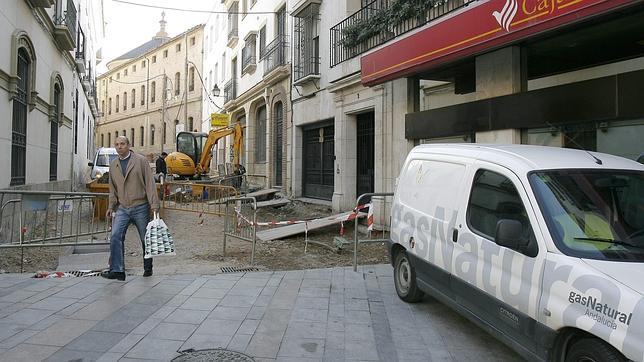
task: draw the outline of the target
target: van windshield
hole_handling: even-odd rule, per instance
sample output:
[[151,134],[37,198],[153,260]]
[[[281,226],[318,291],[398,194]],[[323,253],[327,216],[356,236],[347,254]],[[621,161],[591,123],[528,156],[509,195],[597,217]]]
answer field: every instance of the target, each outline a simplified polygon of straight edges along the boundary
[[605,260],[634,261],[644,261],[644,171],[612,170],[574,170],[535,171],[528,176],[553,239],[561,251],[568,255],[586,258]]
[[119,154],[99,154],[97,158],[96,165],[96,166],[103,167],[109,167],[110,162],[115,159],[118,155]]

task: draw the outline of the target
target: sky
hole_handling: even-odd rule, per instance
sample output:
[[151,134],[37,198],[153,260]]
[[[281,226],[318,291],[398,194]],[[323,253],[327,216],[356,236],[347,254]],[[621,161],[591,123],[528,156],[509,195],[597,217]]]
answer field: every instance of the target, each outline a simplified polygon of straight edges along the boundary
[[[105,34],[102,50],[103,60],[97,68],[99,74],[106,71],[106,65],[109,61],[150,40],[159,30],[159,21],[161,17],[161,12],[165,10],[166,31],[171,38],[196,25],[207,22],[210,14],[206,13],[195,13],[180,11],[145,7],[121,3],[111,0],[104,0],[104,18],[106,23]],[[125,0],[134,3],[185,9],[210,10],[221,0]]]

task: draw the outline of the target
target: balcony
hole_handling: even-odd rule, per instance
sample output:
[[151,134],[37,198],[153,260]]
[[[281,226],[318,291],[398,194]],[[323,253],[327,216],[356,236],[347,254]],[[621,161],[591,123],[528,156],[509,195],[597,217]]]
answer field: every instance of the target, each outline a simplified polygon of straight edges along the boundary
[[75,58],[76,66],[79,73],[84,74],[86,73],[86,39],[84,33],[80,27],[78,30],[77,43]]
[[262,59],[264,62],[264,77],[272,71],[280,66],[287,64],[287,59],[286,55],[287,48],[286,35],[279,35],[266,46]]
[[36,8],[40,7],[45,8],[49,8],[54,5],[55,1],[56,0],[28,0],[26,1],[31,7]]
[[236,79],[233,78],[225,84],[224,89],[224,104],[235,99],[237,96],[237,94]]
[[246,74],[253,73],[256,68],[256,64],[255,47],[253,42],[251,46],[245,46],[242,50],[242,74]]
[[235,1],[229,9],[228,12],[228,41],[227,46],[232,49],[237,45],[239,38],[238,29],[239,19],[238,13],[239,9],[238,2]]
[[54,35],[55,39],[61,48],[65,50],[70,51],[75,49],[76,35],[77,14],[73,0],[66,0],[66,5],[63,9],[63,0],[59,0],[56,6],[56,10],[54,18]]
[[412,30],[416,29],[444,16],[455,12],[478,0],[436,0],[428,2],[421,0],[404,1],[400,0],[374,0],[330,29],[330,63],[332,67],[366,52]]

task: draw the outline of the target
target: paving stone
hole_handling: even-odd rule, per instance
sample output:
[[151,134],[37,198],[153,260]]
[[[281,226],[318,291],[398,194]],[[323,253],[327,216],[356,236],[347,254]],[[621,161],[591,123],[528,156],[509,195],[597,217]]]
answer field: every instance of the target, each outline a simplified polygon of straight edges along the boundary
[[325,349],[322,361],[325,362],[329,362],[344,361],[345,359],[345,353],[344,349],[342,349],[330,348],[327,342],[326,342]]
[[226,348],[230,350],[241,352],[246,350],[252,336],[251,334],[237,334],[232,337],[232,338]]
[[208,311],[212,311],[218,304],[220,300],[218,299],[205,298],[193,297],[189,297],[180,307],[181,309],[200,310]]
[[262,290],[260,294],[260,296],[271,296],[271,297],[275,294],[278,289],[278,287],[276,286],[265,286]]
[[283,334],[274,333],[270,334],[259,333],[255,333],[252,337],[245,352],[245,353],[255,357],[264,358],[276,358],[278,353]]
[[244,277],[238,281],[232,289],[238,288],[241,287],[259,287],[263,288],[267,283],[269,279],[270,278],[248,278]]
[[5,362],[28,362],[45,360],[56,352],[61,347],[50,346],[36,345],[23,343],[0,354],[0,361]]
[[329,308],[329,298],[309,297],[302,297],[298,296],[296,301],[295,308],[323,309],[326,310]]
[[34,324],[46,318],[54,313],[54,311],[36,309],[26,308],[18,311],[7,316],[2,319],[0,319],[0,323],[10,323],[19,324],[25,326],[29,326]]
[[295,308],[291,314],[291,321],[301,321],[322,322],[326,322],[328,318],[329,311],[325,309],[317,309],[299,308]]
[[201,334],[215,334],[232,336],[236,333],[242,324],[242,320],[236,320],[214,319],[208,318],[200,325],[196,332],[196,333]]
[[4,340],[11,337],[16,334],[25,329],[26,328],[22,325],[18,325],[13,323],[0,323],[0,341]]
[[328,287],[325,288],[317,287],[302,286],[299,290],[298,293],[298,297],[312,297],[325,298],[329,298],[330,294],[330,291]]
[[102,354],[99,358],[98,358],[96,362],[116,362],[120,360],[123,356],[125,354],[121,353],[110,352]]
[[184,303],[191,296],[185,295],[176,295],[168,301],[167,302],[164,306],[178,307]]
[[36,334],[26,341],[28,343],[62,347],[66,345],[76,338],[90,329],[97,322],[93,321],[66,319],[62,319],[44,330]]
[[184,350],[190,348],[199,349],[226,348],[232,339],[231,335],[204,334],[203,334],[195,333],[191,337],[183,343],[180,350]]
[[370,311],[368,299],[356,298],[349,298],[351,299],[346,299],[344,300],[345,306],[345,310],[350,311]]
[[128,315],[121,314],[117,315],[112,315],[108,318],[98,322],[92,329],[96,331],[110,332],[123,333],[129,333],[131,332],[147,319],[146,316],[134,316]]
[[247,334],[251,335],[254,334],[260,322],[259,320],[247,319],[241,323],[241,325],[237,331],[237,334]]
[[227,295],[227,289],[223,289],[207,288],[203,287],[205,288],[201,288],[195,292],[191,297],[205,298],[220,299]]
[[324,347],[325,343],[324,339],[298,338],[293,338],[285,337],[279,349],[278,356],[281,357],[314,358],[322,358],[324,354]]
[[227,295],[243,296],[254,297],[258,297],[261,293],[263,289],[263,287],[259,286],[241,286],[235,285],[234,287],[230,289],[227,293]]
[[64,319],[64,316],[58,315],[50,315],[50,316],[28,327],[29,329],[36,330],[43,330],[49,327],[60,320]]
[[142,334],[136,334],[130,333],[121,339],[116,345],[111,348],[108,352],[113,352],[123,354],[130,350],[133,347],[142,339],[146,336]]
[[373,330],[370,325],[366,324],[351,324],[345,323],[345,335],[347,340],[374,341],[374,335]]
[[120,342],[126,335],[121,333],[104,332],[94,331],[88,331],[77,338],[65,347],[67,349],[82,351],[106,352]]
[[380,360],[375,342],[374,341],[356,340],[349,340],[345,342],[346,346],[350,346],[350,348],[345,348],[345,356],[346,360],[376,361]]
[[164,321],[171,323],[177,323],[198,324],[202,322],[208,316],[209,312],[207,311],[193,310],[181,309],[177,309],[169,315]]
[[63,310],[72,304],[76,303],[77,299],[54,297],[48,297],[37,302],[31,305],[30,308],[37,309],[41,309],[57,311]]
[[94,302],[89,304],[71,315],[70,314],[70,318],[77,319],[94,320],[99,321],[104,319],[111,315],[118,310],[124,306],[121,302],[115,302],[102,300],[98,300]]
[[130,333],[135,334],[146,334],[148,333],[156,327],[162,322],[162,319],[154,318],[148,318],[131,331]]
[[246,316],[246,319],[253,319],[257,320],[258,319],[262,319],[264,315],[267,308],[265,307],[253,306],[250,310]]
[[261,333],[276,334],[282,335],[287,328],[290,318],[290,310],[272,309],[267,309],[261,322],[257,329],[257,333]]
[[38,293],[39,292],[22,290],[17,290],[7,295],[0,297],[0,302],[9,302],[13,303],[22,301]]
[[260,295],[255,301],[253,304],[255,306],[261,307],[270,305],[271,302],[273,297],[272,296],[264,295]]
[[0,349],[4,349],[4,350],[12,348],[22,343],[40,331],[36,330],[24,330],[19,332],[18,332],[10,337],[3,339],[0,343]]
[[206,282],[202,285],[202,288],[223,289],[228,290],[230,289],[236,284],[237,280],[227,280],[219,279],[217,280],[210,280]]
[[208,318],[215,319],[224,319],[241,320],[245,319],[251,308],[245,307],[231,307],[217,306],[208,316]]
[[364,324],[368,324],[372,323],[372,313],[368,311],[356,310],[345,311],[345,322],[347,323]]
[[199,326],[195,324],[167,323],[163,322],[156,326],[147,336],[153,338],[167,340],[171,340],[184,341],[188,339],[197,328]]
[[153,318],[164,319],[177,309],[177,307],[171,306],[163,306],[155,311],[152,315],[151,317]]
[[89,304],[77,302],[73,304],[58,312],[57,313],[58,315],[69,316],[88,305]]
[[233,295],[227,294],[219,303],[220,306],[229,307],[252,307],[257,297],[249,296],[237,295]]
[[313,279],[305,277],[302,281],[302,285],[303,287],[316,288],[322,288],[328,290],[330,289],[331,285],[331,279]]
[[320,322],[304,322],[297,321],[289,323],[285,334],[285,338],[295,339],[296,338],[323,339],[326,335],[326,323]]
[[152,307],[157,306],[159,307],[165,304],[172,299],[176,295],[172,294],[146,292],[134,299],[131,303],[136,303],[141,304]]
[[179,355],[178,351],[183,343],[182,341],[162,340],[149,337],[145,337],[127,353],[124,356],[127,358],[152,359],[169,361]]

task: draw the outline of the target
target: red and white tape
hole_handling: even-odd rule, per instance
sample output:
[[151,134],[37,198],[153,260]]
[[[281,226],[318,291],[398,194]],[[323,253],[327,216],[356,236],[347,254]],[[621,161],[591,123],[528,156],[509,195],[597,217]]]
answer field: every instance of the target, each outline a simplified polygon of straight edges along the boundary
[[[306,223],[313,220],[296,220],[280,221],[258,222],[254,222],[245,217],[239,208],[234,208],[238,218],[237,226],[240,227],[242,221],[251,226],[277,226],[299,224],[304,223],[306,229]],[[368,230],[371,231],[373,227],[373,206],[371,202],[367,204],[359,205],[350,213],[346,215],[338,216],[335,220],[341,222],[341,230],[343,230],[343,222],[353,220],[360,215],[360,211],[368,207],[369,209],[367,216],[368,226]]]

